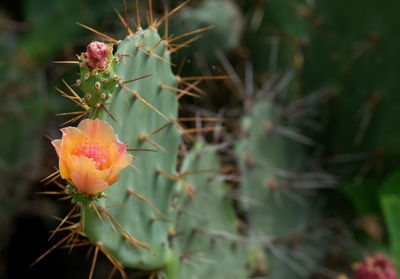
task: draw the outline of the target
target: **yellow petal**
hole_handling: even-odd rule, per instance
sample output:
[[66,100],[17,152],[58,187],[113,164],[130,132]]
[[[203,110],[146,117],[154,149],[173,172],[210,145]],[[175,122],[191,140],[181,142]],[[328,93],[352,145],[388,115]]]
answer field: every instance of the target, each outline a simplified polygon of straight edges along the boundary
[[53,146],[54,146],[57,153],[60,158],[61,151],[61,147],[62,141],[59,139],[55,140],[54,140],[51,142]]
[[82,156],[78,156],[70,155],[68,159],[65,162],[68,169],[70,175],[69,180],[70,183],[77,188],[79,192],[88,194],[95,195],[109,187],[108,179],[110,171],[108,170],[100,170],[96,169],[93,161],[89,158]]
[[86,120],[81,121],[78,126],[77,128],[83,131],[89,138],[89,139],[102,144],[102,145],[107,146],[111,143],[115,141],[115,135],[111,126],[107,123],[98,119],[93,120],[89,119],[84,119]]

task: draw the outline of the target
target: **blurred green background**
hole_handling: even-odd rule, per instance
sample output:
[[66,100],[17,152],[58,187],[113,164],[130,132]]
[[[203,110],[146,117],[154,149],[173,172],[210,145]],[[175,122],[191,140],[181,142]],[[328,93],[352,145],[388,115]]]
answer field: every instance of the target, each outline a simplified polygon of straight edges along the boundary
[[[400,5],[399,1],[345,0],[287,0],[229,1],[232,5],[224,6],[226,1],[215,1],[209,9],[199,0],[193,0],[171,23],[171,33],[179,34],[213,24],[215,29],[206,32],[195,44],[172,57],[177,65],[186,57],[184,73],[203,75],[224,73],[226,65],[225,57],[231,66],[246,82],[246,87],[258,87],[278,77],[290,76],[291,82],[287,94],[293,98],[310,96],[321,89],[325,93],[317,95],[324,101],[313,111],[314,123],[304,123],[304,134],[316,140],[315,148],[310,152],[316,165],[336,178],[336,187],[319,191],[324,201],[324,224],[331,232],[334,240],[320,272],[316,272],[313,278],[336,278],[342,273],[351,275],[351,263],[358,261],[367,253],[382,251],[390,254],[400,269],[400,128],[400,81],[398,75],[400,40],[400,19],[397,15]],[[0,278],[73,278],[86,278],[91,260],[85,260],[86,249],[77,250],[68,255],[68,251],[59,248],[31,270],[28,265],[53,244],[47,242],[48,232],[58,223],[49,216],[63,216],[67,207],[55,198],[35,194],[47,188],[39,181],[52,172],[57,163],[56,155],[46,136],[59,137],[58,129],[65,118],[55,117],[56,113],[74,110],[73,106],[56,92],[55,87],[62,87],[61,78],[71,82],[76,79],[77,68],[73,65],[52,63],[59,60],[73,60],[76,53],[83,52],[86,44],[97,37],[74,23],[81,22],[120,39],[124,31],[113,9],[123,12],[123,2],[114,0],[17,0],[0,3],[0,267]],[[214,113],[223,112],[226,122],[225,137],[238,138],[238,120],[245,111],[232,86],[223,82],[208,82],[202,87],[209,95],[202,101],[188,101]],[[154,15],[162,15],[165,6],[173,7],[182,1],[153,0]],[[135,12],[135,1],[128,1],[128,9],[132,18]],[[109,265],[105,262],[97,265],[108,271]],[[220,6],[223,12],[214,12]],[[138,1],[144,6],[147,1]]]

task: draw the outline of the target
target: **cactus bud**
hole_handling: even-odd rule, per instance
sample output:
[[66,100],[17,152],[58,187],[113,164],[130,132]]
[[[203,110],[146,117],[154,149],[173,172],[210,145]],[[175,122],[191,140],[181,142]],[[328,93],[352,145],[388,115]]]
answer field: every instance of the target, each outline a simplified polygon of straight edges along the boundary
[[381,252],[373,256],[369,256],[365,257],[363,261],[354,265],[354,279],[396,279],[397,277],[395,268],[393,263],[391,259]]
[[102,42],[94,41],[87,46],[87,54],[86,61],[90,69],[97,69],[102,70],[107,67],[110,62],[109,55],[111,50],[109,45]]

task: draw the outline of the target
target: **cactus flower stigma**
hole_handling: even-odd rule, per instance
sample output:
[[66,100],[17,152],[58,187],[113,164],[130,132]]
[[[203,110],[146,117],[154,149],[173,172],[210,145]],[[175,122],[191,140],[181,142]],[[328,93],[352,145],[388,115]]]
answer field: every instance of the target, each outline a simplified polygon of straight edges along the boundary
[[109,45],[105,43],[96,41],[92,41],[87,47],[87,52],[85,56],[88,67],[93,70],[94,69],[102,70],[106,68],[109,64],[111,59],[110,59],[109,55],[112,51],[112,45]]
[[396,279],[397,277],[395,268],[393,263],[391,259],[381,252],[373,256],[369,256],[365,257],[363,261],[354,265],[354,279]]
[[80,193],[92,195],[96,195],[116,182],[119,178],[118,173],[132,162],[132,156],[127,153],[126,145],[120,142],[117,136],[109,124],[100,120],[85,119],[79,123],[78,127],[67,127],[61,129],[62,135],[62,139],[53,140],[52,143],[59,157],[59,166],[61,177],[69,183],[77,188]]

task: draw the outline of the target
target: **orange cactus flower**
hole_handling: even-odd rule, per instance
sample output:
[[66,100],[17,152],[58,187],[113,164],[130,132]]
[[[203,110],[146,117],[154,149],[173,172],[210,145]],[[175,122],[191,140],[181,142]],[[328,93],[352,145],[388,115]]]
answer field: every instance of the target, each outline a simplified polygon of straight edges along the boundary
[[76,127],[67,127],[61,129],[62,135],[62,139],[53,140],[52,143],[59,157],[59,169],[62,178],[72,185],[76,187],[79,192],[85,194],[96,195],[116,182],[119,178],[118,173],[132,162],[132,156],[127,153],[126,145],[120,142],[117,136],[109,124],[100,120],[85,119]]

